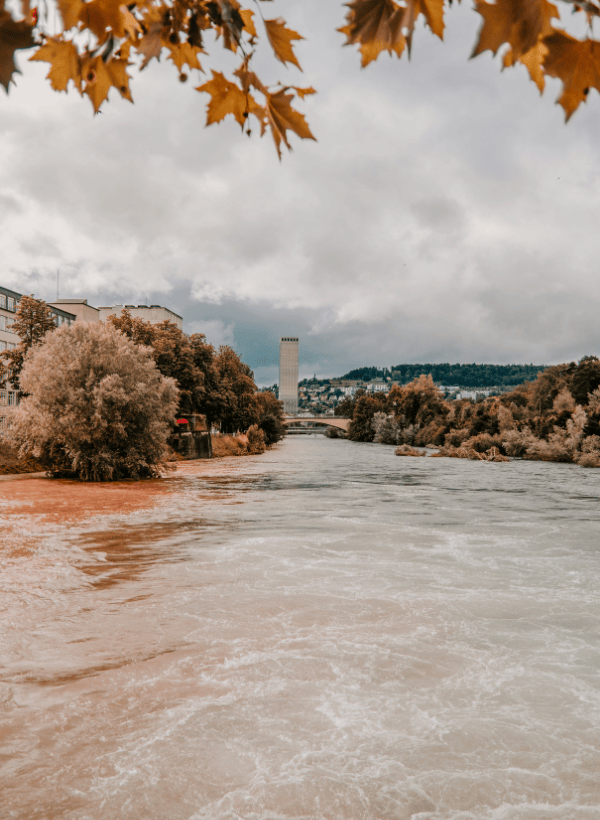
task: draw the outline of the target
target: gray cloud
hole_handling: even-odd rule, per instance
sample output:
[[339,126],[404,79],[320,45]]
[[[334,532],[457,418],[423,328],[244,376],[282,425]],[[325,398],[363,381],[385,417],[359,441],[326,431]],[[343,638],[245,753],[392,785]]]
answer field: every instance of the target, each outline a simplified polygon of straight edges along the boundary
[[[206,325],[209,341],[234,343],[264,381],[275,381],[278,335],[301,334],[304,373],[336,374],[362,364],[394,364],[403,361],[557,361],[597,351],[599,158],[597,143],[600,108],[595,94],[565,128],[561,110],[551,104],[559,85],[553,82],[542,100],[522,67],[499,73],[499,62],[486,55],[467,61],[479,19],[468,7],[452,8],[444,44],[419,29],[411,62],[383,58],[362,72],[356,54],[335,31],[343,12],[341,5],[308,0],[302,4],[275,4],[308,39],[297,48],[306,71],[300,81],[320,89],[304,106],[319,143],[294,142],[295,151],[279,164],[269,139],[243,139],[233,123],[204,129],[203,97],[177,81],[168,65],[153,65],[133,83],[135,107],[115,98],[100,117],[92,117],[87,102],[70,95],[55,95],[43,86],[43,66],[31,63],[4,105],[0,149],[9,158],[0,187],[0,215],[3,231],[2,283],[30,292],[53,294],[56,262],[60,258],[62,295],[88,296],[91,301],[162,301],[184,315],[189,329]],[[266,75],[296,82],[298,72],[267,64]]]

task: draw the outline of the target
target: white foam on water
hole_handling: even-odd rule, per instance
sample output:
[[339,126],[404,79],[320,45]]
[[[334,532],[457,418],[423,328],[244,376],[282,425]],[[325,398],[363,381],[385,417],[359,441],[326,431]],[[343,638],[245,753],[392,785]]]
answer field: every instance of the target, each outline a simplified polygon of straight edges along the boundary
[[[435,459],[395,460],[388,449],[320,439],[293,440],[262,458],[204,464],[173,480],[174,492],[152,510],[104,523],[131,541],[120,565],[92,546],[86,529],[49,533],[28,565],[16,559],[0,577],[8,605],[0,674],[0,755],[0,816],[20,820],[139,820],[299,820],[592,820],[600,816],[600,608],[600,552],[597,548],[598,514],[589,472],[550,464],[482,465]],[[164,534],[146,545],[135,540],[136,523],[161,527]]]

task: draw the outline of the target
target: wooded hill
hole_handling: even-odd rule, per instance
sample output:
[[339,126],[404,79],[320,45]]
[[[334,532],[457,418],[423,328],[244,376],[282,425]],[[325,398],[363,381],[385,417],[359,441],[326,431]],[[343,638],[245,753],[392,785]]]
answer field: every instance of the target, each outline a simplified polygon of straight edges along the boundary
[[495,386],[513,386],[535,379],[539,373],[546,369],[547,365],[525,365],[515,364],[505,365],[483,364],[430,364],[400,364],[391,368],[366,367],[353,369],[341,379],[368,381],[377,378],[390,378],[405,385],[422,375],[431,375],[434,382],[448,386],[455,385],[460,387],[471,388]]

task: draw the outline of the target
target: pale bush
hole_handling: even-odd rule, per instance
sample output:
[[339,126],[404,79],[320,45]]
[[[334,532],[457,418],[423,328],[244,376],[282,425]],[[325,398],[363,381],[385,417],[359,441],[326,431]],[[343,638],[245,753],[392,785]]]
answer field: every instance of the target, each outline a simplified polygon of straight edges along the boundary
[[580,466],[588,468],[600,468],[600,450],[580,454],[577,462]]
[[387,444],[395,444],[398,440],[399,425],[393,414],[387,414],[383,412],[378,412],[373,415],[372,424],[374,432],[374,441],[378,443]]
[[168,456],[167,439],[171,431],[178,400],[178,390],[174,380],[161,375],[151,358],[149,348],[138,346],[112,327],[106,324],[77,322],[55,331],[27,354],[21,377],[22,388],[28,395],[14,412],[7,435],[19,449],[21,456],[31,455],[40,460],[49,472],[76,475],[85,480],[108,480],[157,476],[165,469]]
[[512,412],[501,404],[499,404],[498,409],[498,425],[501,432],[514,429],[515,425],[515,421]]
[[468,450],[474,450],[477,452],[482,454],[487,452],[490,448],[502,446],[501,436],[497,435],[493,435],[484,432],[472,437],[468,438],[463,442],[462,446]]
[[566,424],[567,438],[570,444],[574,450],[578,448],[583,438],[583,432],[587,422],[587,415],[585,411],[581,406],[577,406]]
[[248,441],[248,454],[260,454],[266,451],[266,445],[264,431],[255,424],[250,427],[247,431],[246,434]]
[[445,436],[444,442],[444,446],[449,447],[460,447],[464,441],[470,437],[470,434],[468,428],[451,428]]
[[418,435],[420,428],[420,423],[411,424],[407,424],[401,419],[399,423],[399,427],[397,437],[397,443],[413,444],[417,435]]
[[423,457],[427,454],[408,445],[404,444],[395,449],[395,455],[400,456],[419,457]]
[[575,401],[571,393],[567,387],[563,387],[554,400],[552,409],[555,414],[560,415],[566,412],[572,413],[575,411],[576,405]]
[[535,439],[527,449],[525,457],[530,460],[534,460],[560,462],[568,463],[573,461],[575,453],[568,440],[567,436],[561,432],[555,432],[548,437],[548,440],[540,439]]
[[600,386],[592,392],[588,394],[588,407],[591,414],[600,414]]
[[581,452],[576,462],[581,466],[586,467],[600,467],[600,436],[593,435],[584,438],[581,444]]
[[585,437],[581,444],[581,451],[584,453],[592,453],[596,451],[600,451],[600,436],[595,435]]
[[515,429],[505,431],[502,436],[502,445],[507,455],[514,457],[524,457],[531,446],[539,440],[528,429],[521,431]]

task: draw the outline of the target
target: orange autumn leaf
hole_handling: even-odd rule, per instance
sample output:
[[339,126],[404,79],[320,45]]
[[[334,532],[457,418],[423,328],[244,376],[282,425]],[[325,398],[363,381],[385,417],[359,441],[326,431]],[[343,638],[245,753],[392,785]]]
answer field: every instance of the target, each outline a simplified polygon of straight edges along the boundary
[[170,53],[169,57],[181,72],[184,64],[188,65],[190,69],[194,69],[203,70],[197,56],[201,50],[197,47],[192,46],[188,43],[184,43],[172,44],[168,41],[167,46]]
[[535,47],[539,39],[548,35],[552,32],[551,19],[559,16],[556,6],[546,0],[496,0],[494,4],[481,0],[475,0],[476,9],[483,19],[478,41],[471,56],[474,57],[486,50],[490,50],[495,54],[504,43],[510,44],[515,61]]
[[294,96],[293,94],[286,94],[285,88],[273,94],[265,94],[267,102],[266,108],[268,123],[270,127],[279,157],[281,158],[281,143],[282,141],[291,152],[291,146],[287,137],[287,131],[291,130],[303,139],[315,139],[309,128],[303,115],[292,108],[290,104]]
[[57,0],[57,4],[64,24],[64,29],[68,30],[76,26],[79,22],[81,10],[84,4],[81,0]]
[[265,27],[269,41],[278,60],[285,64],[288,62],[294,64],[298,69],[302,70],[300,65],[293,51],[292,45],[292,41],[304,39],[303,37],[293,30],[286,28],[285,21],[280,18],[271,20],[265,20]]
[[543,40],[539,40],[534,47],[517,58],[511,47],[505,54],[503,58],[503,67],[509,67],[514,65],[518,62],[522,63],[527,69],[531,78],[536,84],[540,92],[543,92],[545,85],[545,79],[542,64],[547,53],[548,49]]
[[47,41],[30,57],[30,61],[42,61],[49,62],[51,66],[47,76],[52,88],[57,91],[67,91],[69,81],[73,81],[77,88],[81,89],[81,76],[79,55],[74,43],[53,38]]
[[115,58],[106,62],[100,56],[83,58],[81,72],[84,85],[82,92],[88,96],[92,103],[96,114],[99,110],[101,105],[107,99],[110,88],[115,87],[124,98],[132,102],[129,86],[129,77],[126,72],[127,60]]
[[253,114],[262,120],[264,116],[264,110],[249,93],[245,93],[239,86],[226,79],[222,73],[213,71],[213,78],[195,89],[210,94],[211,99],[207,107],[207,125],[220,122],[229,114],[233,115],[239,124],[244,126],[249,114]]
[[402,28],[407,30],[406,40],[410,50],[415,23],[419,15],[423,15],[428,25],[432,32],[441,39],[443,39],[444,25],[444,0],[406,0],[406,9],[404,12],[402,20]]
[[110,29],[119,37],[123,37],[124,33],[123,17],[120,10],[121,0],[92,0],[81,6],[79,14],[79,20],[85,27],[89,28],[96,37],[99,43],[103,43],[107,39]]
[[314,88],[310,87],[301,88],[301,87],[290,86],[297,94],[302,100],[307,96],[313,95],[317,93],[317,92]]
[[400,58],[406,45],[406,41],[402,31],[402,22],[405,11],[405,7],[399,5],[392,0],[354,0],[347,4],[350,10],[347,16],[348,24],[338,30],[347,36],[346,45],[359,44],[362,58],[361,63],[364,68],[379,56],[382,51],[394,52]]
[[244,27],[251,37],[257,37],[257,31],[255,27],[253,19],[254,14],[253,10],[245,9],[244,10],[240,10],[240,14],[244,23]]
[[585,101],[591,87],[600,91],[600,43],[590,39],[580,41],[561,31],[555,31],[544,40],[548,53],[544,60],[544,69],[547,75],[561,79],[563,83],[563,92],[557,101],[563,108],[565,112],[565,119],[568,121],[581,102]]

